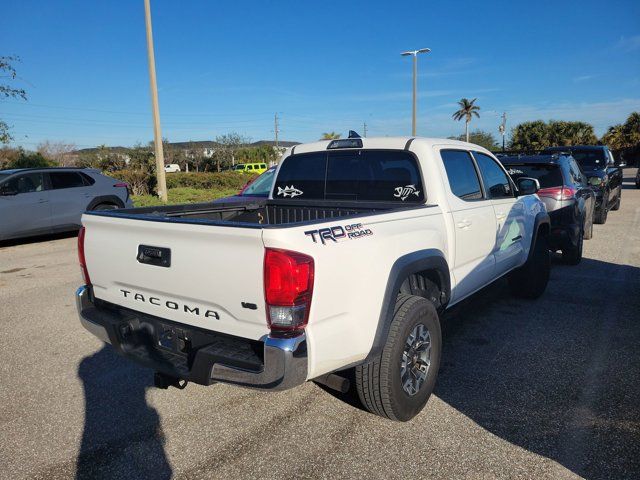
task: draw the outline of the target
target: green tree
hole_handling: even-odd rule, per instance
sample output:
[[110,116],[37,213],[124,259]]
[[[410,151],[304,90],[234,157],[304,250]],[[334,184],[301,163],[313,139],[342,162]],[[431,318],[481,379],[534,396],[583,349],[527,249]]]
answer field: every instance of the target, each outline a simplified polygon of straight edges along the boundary
[[54,162],[48,160],[38,152],[28,152],[19,147],[18,151],[18,155],[14,160],[9,163],[7,167],[11,169],[18,168],[38,168],[56,166]]
[[594,132],[593,126],[587,123],[578,121],[562,121],[550,120],[547,126],[549,133],[548,135],[550,144],[556,146],[587,145],[597,143],[597,138]]
[[273,147],[269,145],[259,145],[261,146],[250,147],[239,149],[235,158],[238,162],[249,163],[267,163],[274,162],[277,157],[276,153]]
[[632,112],[627,119],[624,124],[619,124],[611,126],[603,136],[601,142],[607,145],[614,150],[619,150],[636,147],[640,146],[640,112]]
[[341,138],[341,134],[331,131],[332,132],[327,132],[322,134],[322,138],[319,140],[330,140],[339,139]]
[[235,161],[238,150],[239,150],[248,144],[250,140],[234,132],[228,134],[220,135],[215,138],[216,145],[213,157],[217,171],[220,172],[225,167],[231,166]]
[[459,121],[465,118],[465,138],[468,143],[469,141],[469,124],[475,114],[476,119],[481,117],[478,112],[481,108],[477,105],[475,105],[477,98],[470,100],[466,98],[462,98],[458,103],[460,108],[452,115],[453,120]]
[[458,135],[460,136],[448,137],[451,139],[463,141],[467,141],[474,144],[479,145],[489,150],[495,150],[499,148],[499,146],[495,137],[492,133],[486,131],[480,130],[475,130],[471,132],[470,131],[468,140],[466,140],[466,135],[464,134]]
[[511,134],[510,149],[514,150],[529,151],[539,150],[551,145],[549,138],[549,130],[546,123],[541,120],[520,123],[511,129]]
[[608,146],[613,150],[619,150],[628,146],[626,143],[625,129],[623,124],[615,124],[617,125],[610,126],[605,134],[601,138],[602,143]]
[[[13,64],[20,61],[19,57],[15,56],[0,56],[0,78],[7,78],[12,81],[16,79],[17,73]],[[0,98],[21,98],[25,101],[27,99],[26,90],[15,88],[7,84],[0,84]],[[0,120],[0,144],[8,144],[13,138],[10,132],[10,126],[5,122]]]

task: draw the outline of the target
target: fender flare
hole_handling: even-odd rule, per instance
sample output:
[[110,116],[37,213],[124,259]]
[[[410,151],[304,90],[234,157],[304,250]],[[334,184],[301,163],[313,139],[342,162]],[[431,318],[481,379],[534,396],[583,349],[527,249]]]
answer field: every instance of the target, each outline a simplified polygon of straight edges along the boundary
[[122,200],[118,196],[114,195],[106,195],[102,196],[98,196],[93,198],[86,208],[86,211],[89,211],[99,204],[104,203],[111,203],[116,205],[120,208],[124,208],[124,204]]
[[532,239],[531,243],[526,261],[529,262],[533,252],[533,250],[537,240],[538,234],[542,225],[546,225],[550,230],[550,218],[547,212],[538,212],[534,220],[532,235]]
[[388,278],[381,310],[372,346],[369,353],[365,359],[359,363],[365,363],[381,353],[386,341],[392,320],[397,296],[404,280],[410,275],[421,271],[432,270],[438,273],[441,281],[443,300],[441,305],[446,306],[451,296],[451,284],[449,267],[443,252],[437,249],[424,249],[405,255],[397,259],[392,266]]

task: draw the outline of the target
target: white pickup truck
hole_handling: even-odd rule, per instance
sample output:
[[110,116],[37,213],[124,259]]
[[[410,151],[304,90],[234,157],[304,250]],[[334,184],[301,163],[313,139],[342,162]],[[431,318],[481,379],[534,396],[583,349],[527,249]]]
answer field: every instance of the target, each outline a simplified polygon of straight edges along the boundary
[[79,240],[79,255],[85,283],[76,294],[81,323],[123,356],[155,370],[156,386],[184,386],[187,380],[205,385],[221,382],[262,389],[283,390],[311,380],[345,391],[350,376],[365,407],[373,413],[395,420],[408,421],[422,409],[432,392],[438,372],[442,344],[439,314],[505,274],[514,293],[533,299],[544,292],[549,276],[548,232],[550,219],[537,195],[537,180],[521,177],[516,185],[491,153],[476,145],[451,140],[418,138],[351,138],[298,145],[287,151],[279,167],[270,197],[247,204],[200,204],[85,212]]

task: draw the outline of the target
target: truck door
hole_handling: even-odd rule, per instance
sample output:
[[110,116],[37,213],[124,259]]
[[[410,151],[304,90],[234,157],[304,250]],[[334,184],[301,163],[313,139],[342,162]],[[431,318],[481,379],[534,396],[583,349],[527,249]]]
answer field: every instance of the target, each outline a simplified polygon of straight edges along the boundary
[[486,195],[490,198],[494,211],[496,223],[496,231],[494,253],[497,277],[520,265],[525,251],[523,243],[527,237],[524,222],[524,204],[522,198],[518,199],[515,195],[515,186],[501,165],[494,159],[488,155],[474,151],[473,155],[480,170]]
[[452,293],[452,301],[460,300],[482,287],[493,279],[495,272],[495,262],[493,253],[496,235],[496,222],[494,210],[491,200],[484,195],[481,186],[479,173],[469,152],[464,150],[444,149],[440,151],[448,179],[444,187],[449,189],[448,195],[455,234],[455,247],[453,273],[455,284]]

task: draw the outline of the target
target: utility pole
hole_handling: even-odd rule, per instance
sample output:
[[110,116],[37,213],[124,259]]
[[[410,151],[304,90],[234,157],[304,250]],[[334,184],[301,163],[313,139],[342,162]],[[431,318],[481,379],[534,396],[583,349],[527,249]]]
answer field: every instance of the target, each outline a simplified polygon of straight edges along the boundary
[[364,136],[366,139],[367,135],[367,127],[366,120],[363,125],[363,130]]
[[413,72],[413,97],[412,120],[412,136],[416,136],[417,98],[417,55],[421,53],[429,53],[431,50],[428,48],[422,48],[422,49],[411,51],[401,53],[402,56],[412,56]]
[[279,151],[279,128],[278,115],[276,111],[274,118],[274,125],[275,141],[275,145],[277,150]]
[[502,137],[502,151],[505,152],[505,143],[506,125],[506,121],[507,115],[506,117],[506,112],[503,112],[502,117],[501,115],[502,120],[501,124],[499,126],[499,132],[501,133]]
[[158,99],[153,40],[150,5],[150,0],[144,0],[147,47],[148,51],[148,63],[152,104],[154,128],[154,136],[155,154],[158,195],[163,202],[168,202],[167,193],[161,130]]

